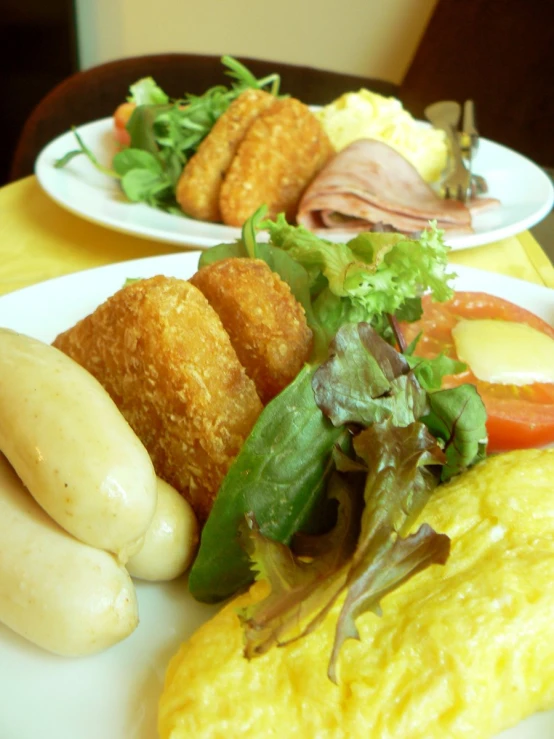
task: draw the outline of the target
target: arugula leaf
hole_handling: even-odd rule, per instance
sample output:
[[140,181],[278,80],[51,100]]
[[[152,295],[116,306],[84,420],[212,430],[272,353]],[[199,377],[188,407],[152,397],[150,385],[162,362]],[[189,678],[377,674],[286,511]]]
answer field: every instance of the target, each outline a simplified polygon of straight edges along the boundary
[[54,164],[55,168],[62,168],[68,164],[72,159],[81,154],[84,154],[94,165],[102,173],[115,178],[119,177],[116,171],[101,164],[91,150],[86,145],[75,127],[72,127],[72,131],[77,141],[78,149],[70,151],[60,158],[56,160]]
[[121,181],[122,187],[127,197],[134,202],[140,202],[144,201],[149,202],[161,192],[167,191],[171,184],[163,177],[149,168],[141,169],[134,168],[126,172]]
[[159,116],[168,110],[168,106],[141,105],[134,110],[126,126],[126,129],[130,136],[130,147],[133,149],[140,149],[155,155],[159,153],[160,149],[156,137],[154,126]]
[[259,88],[270,87],[271,94],[278,95],[280,84],[280,77],[278,73],[273,73],[265,77],[258,80],[242,63],[230,56],[224,55],[221,62],[228,68],[225,73],[235,80],[233,89]]
[[122,150],[115,155],[112,161],[114,171],[122,177],[129,171],[135,169],[143,169],[158,174],[162,174],[162,166],[159,160],[153,154],[148,151],[129,147]]

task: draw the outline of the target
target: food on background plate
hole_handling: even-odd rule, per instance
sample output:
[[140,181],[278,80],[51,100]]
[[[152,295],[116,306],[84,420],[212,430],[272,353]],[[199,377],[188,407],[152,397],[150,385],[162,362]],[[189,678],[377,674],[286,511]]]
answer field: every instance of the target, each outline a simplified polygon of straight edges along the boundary
[[0,329],[0,448],[38,504],[63,528],[82,542],[114,553],[124,562],[141,547],[142,539],[154,516],[157,492],[155,472],[148,453],[101,384],[63,353],[47,344],[7,329]]
[[469,365],[462,371],[443,378],[443,387],[452,387],[467,383],[475,385],[487,409],[488,452],[537,446],[554,442],[554,385],[552,371],[552,341],[554,337],[554,328],[530,312],[504,299],[482,293],[458,292],[451,300],[438,304],[426,296],[423,300],[423,314],[420,320],[402,325],[402,334],[408,343],[420,336],[414,351],[415,355],[426,358],[435,357],[442,353],[454,359],[460,359]]
[[[65,656],[85,656],[108,648],[131,634],[138,624],[138,610],[134,587],[126,569],[109,553],[80,542],[57,525],[31,496],[4,457],[0,453],[0,621],[25,638],[46,650]],[[57,460],[62,464],[63,456]],[[80,430],[74,429],[76,436]]]
[[[119,179],[127,198],[202,221],[241,226],[264,203],[273,218],[283,211],[290,222],[296,221],[301,196],[323,166],[339,152],[340,167],[352,158],[342,157],[342,151],[356,141],[370,139],[386,143],[394,150],[405,168],[412,165],[425,182],[434,182],[446,171],[448,150],[443,133],[415,121],[396,99],[383,97],[367,90],[346,93],[323,109],[312,111],[300,101],[279,94],[279,76],[274,74],[258,81],[242,64],[230,57],[222,57],[227,72],[234,80],[231,87],[215,86],[200,96],[187,95],[181,100],[171,100],[152,78],[144,78],[131,86],[128,101],[119,106],[114,115],[114,130],[118,141],[125,142],[124,148],[114,156],[111,170],[102,166],[75,131],[79,147],[56,162],[57,167],[65,166],[75,155],[85,153],[96,167]],[[433,201],[427,192],[427,208],[418,227],[426,227],[425,218],[440,220],[446,209],[455,210],[455,204],[445,205],[437,193]],[[361,230],[379,222],[371,215],[365,223],[359,220],[359,205],[354,220],[349,211],[335,219],[337,228],[344,222]],[[470,227],[470,215],[466,212],[464,222],[453,224],[461,232]],[[492,200],[476,199],[471,208],[491,206]],[[398,224],[385,222],[389,229],[401,228]],[[441,226],[452,228],[449,218]]]
[[384,142],[393,148],[415,167],[422,178],[427,182],[437,182],[447,166],[448,148],[444,132],[427,126],[423,126],[406,111],[398,99],[391,97],[385,97],[364,88],[356,92],[347,92],[315,113],[316,114],[336,151],[340,152],[356,140],[371,139]]
[[191,283],[201,291],[219,316],[241,363],[245,368],[248,375],[254,382],[259,396],[264,405],[283,390],[296,376],[310,356],[313,340],[312,332],[307,325],[303,308],[292,295],[289,287],[263,260],[246,258],[242,259],[227,258],[201,267],[191,279]]
[[140,550],[130,558],[126,564],[126,569],[132,577],[155,582],[172,580],[180,576],[189,568],[197,549],[199,533],[198,523],[191,506],[172,486],[158,477],[157,482],[157,504],[154,517],[146,533]]
[[195,219],[214,222],[221,222],[220,193],[224,179],[250,126],[259,115],[273,104],[275,97],[269,93],[258,89],[248,89],[242,93],[230,104],[228,109],[217,119],[209,133],[202,141],[197,150],[186,163],[177,183],[176,192],[176,199],[185,214]]
[[337,685],[326,678],[327,663],[339,612],[340,602],[314,632],[300,640],[272,650],[252,661],[245,658],[240,618],[263,594],[265,583],[257,583],[250,592],[229,603],[218,615],[201,627],[170,661],[159,711],[160,739],[214,739],[226,736],[323,736],[333,739],[406,736],[411,739],[458,738],[486,739],[534,712],[554,707],[554,662],[552,658],[554,598],[550,584],[554,576],[554,556],[551,482],[554,477],[554,450],[528,450],[491,457],[435,491],[421,518],[451,538],[452,553],[446,565],[429,567],[383,599],[381,617],[369,612],[356,619],[360,640],[349,639],[341,649]]
[[294,218],[300,197],[308,183],[334,152],[321,126],[309,108],[297,100],[290,98],[280,100],[261,90],[245,90],[220,117],[186,164],[177,184],[176,199],[185,214],[196,219],[241,226],[263,202],[267,205],[271,216],[284,211],[289,218]]
[[[388,144],[376,140],[364,139],[351,143],[332,159],[310,183],[301,200],[297,216],[298,223],[313,231],[323,230],[350,231],[354,232],[374,229],[381,224],[403,233],[416,233],[425,228],[430,220],[436,220],[437,226],[448,233],[461,233],[472,232],[471,218],[472,202],[467,205],[457,200],[441,198],[423,179],[412,165]],[[498,204],[497,200],[480,198],[474,202],[477,208],[493,207]]]
[[[75,129],[77,148],[68,152],[55,163],[56,168],[64,167],[76,156],[83,154],[102,172],[119,180],[124,193],[131,202],[143,202],[153,207],[175,213],[184,214],[176,199],[176,189],[184,167],[211,131],[214,125],[243,92],[251,90],[264,91],[275,99],[278,93],[280,80],[278,75],[272,74],[257,80],[248,69],[231,57],[223,56],[222,62],[233,81],[230,86],[216,85],[201,95],[186,94],[183,99],[172,99],[149,77],[139,80],[130,87],[130,97],[114,113],[114,130],[117,141],[123,142],[123,148],[113,157],[111,168],[100,163]],[[218,162],[225,161],[219,154],[214,157],[210,178],[218,175]],[[214,182],[210,179],[202,184],[209,196]],[[194,203],[198,207],[206,207],[206,193]],[[225,132],[227,136],[233,135],[229,125]],[[194,176],[207,173],[201,168]],[[215,147],[209,146],[212,155]]]
[[128,284],[75,326],[57,337],[53,344],[84,367],[102,384],[150,454],[157,474],[185,496],[201,522],[206,518],[225,473],[254,424],[262,408],[253,382],[246,374],[217,315],[201,292],[187,281],[159,276]]
[[220,206],[223,224],[241,227],[263,204],[268,208],[268,217],[273,218],[282,212],[289,221],[294,221],[302,194],[312,179],[331,157],[334,152],[326,134],[318,120],[306,105],[293,98],[278,99],[254,120],[248,129],[228,170],[225,174],[220,190]]

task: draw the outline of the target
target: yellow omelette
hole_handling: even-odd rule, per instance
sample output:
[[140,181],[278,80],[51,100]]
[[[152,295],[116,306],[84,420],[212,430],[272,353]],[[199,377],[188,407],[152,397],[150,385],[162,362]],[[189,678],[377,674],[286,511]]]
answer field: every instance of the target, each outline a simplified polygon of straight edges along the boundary
[[286,647],[277,648],[250,662],[242,656],[242,634],[235,608],[258,596],[265,584],[258,584],[247,594],[230,603],[181,647],[170,663],[159,710],[160,739],[234,739],[238,737],[304,739],[485,739],[539,710],[554,707],[554,449],[511,452],[487,459],[470,471],[438,489],[421,517],[437,530],[452,537],[451,557],[445,566],[434,565],[382,600],[383,616],[367,614],[357,619],[361,641],[346,641],[339,658],[339,685],[332,684],[326,674],[339,606],[314,634]]

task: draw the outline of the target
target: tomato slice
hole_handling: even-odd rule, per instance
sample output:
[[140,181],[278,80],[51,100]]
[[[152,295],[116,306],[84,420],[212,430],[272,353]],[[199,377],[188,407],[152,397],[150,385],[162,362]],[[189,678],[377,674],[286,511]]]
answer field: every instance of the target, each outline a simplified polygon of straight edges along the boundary
[[130,118],[136,107],[137,106],[133,103],[126,102],[119,105],[115,112],[113,117],[114,121],[114,135],[117,141],[123,146],[130,146],[130,136],[126,128],[126,126]]
[[[477,379],[470,370],[444,378],[443,387],[451,387],[466,383],[475,384],[487,410],[488,452],[493,453],[512,449],[542,446],[554,441],[554,383],[538,383],[522,386],[488,383]],[[457,292],[452,300],[442,303],[433,302],[429,295],[423,298],[423,316],[418,322],[402,324],[401,329],[408,344],[421,333],[415,352],[418,356],[432,358],[443,352],[453,358],[457,358],[452,330],[460,319],[496,319],[524,323],[554,338],[554,328],[534,314],[504,299],[479,292]]]

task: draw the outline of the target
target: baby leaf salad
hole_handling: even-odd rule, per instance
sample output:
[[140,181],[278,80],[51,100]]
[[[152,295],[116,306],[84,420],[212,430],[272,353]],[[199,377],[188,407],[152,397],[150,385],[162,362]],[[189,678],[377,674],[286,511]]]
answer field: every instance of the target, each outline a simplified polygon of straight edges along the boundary
[[136,106],[126,126],[130,139],[130,145],[119,152],[113,158],[111,168],[103,166],[75,129],[73,130],[78,146],[58,160],[55,165],[58,169],[64,167],[76,156],[83,154],[102,172],[119,180],[122,188],[129,200],[144,203],[176,214],[183,215],[175,200],[175,189],[184,166],[210,131],[217,120],[243,91],[250,88],[267,90],[274,95],[279,94],[280,76],[274,73],[258,80],[244,65],[232,57],[224,56],[222,62],[233,81],[229,87],[222,85],[214,86],[201,95],[186,94],[182,99],[172,99],[150,78],[144,78],[131,86],[128,102]]
[[[416,359],[400,334],[399,321],[416,320],[421,313],[421,296],[428,291],[440,302],[452,296],[443,235],[433,224],[417,241],[396,233],[361,233],[346,244],[328,243],[305,229],[288,225],[283,217],[263,221],[263,210],[245,223],[240,240],[204,251],[199,266],[232,256],[261,258],[284,279],[303,306],[315,337],[313,356],[293,382],[267,405],[224,480],[203,532],[199,553],[190,573],[189,586],[195,598],[212,603],[230,596],[257,578],[269,581],[270,595],[240,613],[245,635],[245,653],[249,658],[312,632],[341,597],[342,601],[328,673],[335,682],[337,657],[344,640],[357,637],[356,618],[365,611],[379,612],[381,598],[428,565],[444,563],[449,555],[449,538],[425,524],[411,530],[437,485],[484,458],[486,445],[485,410],[475,387],[467,385],[440,391],[441,377],[460,370],[460,363],[443,356],[430,360]],[[268,230],[270,243],[257,243],[257,227]]]

